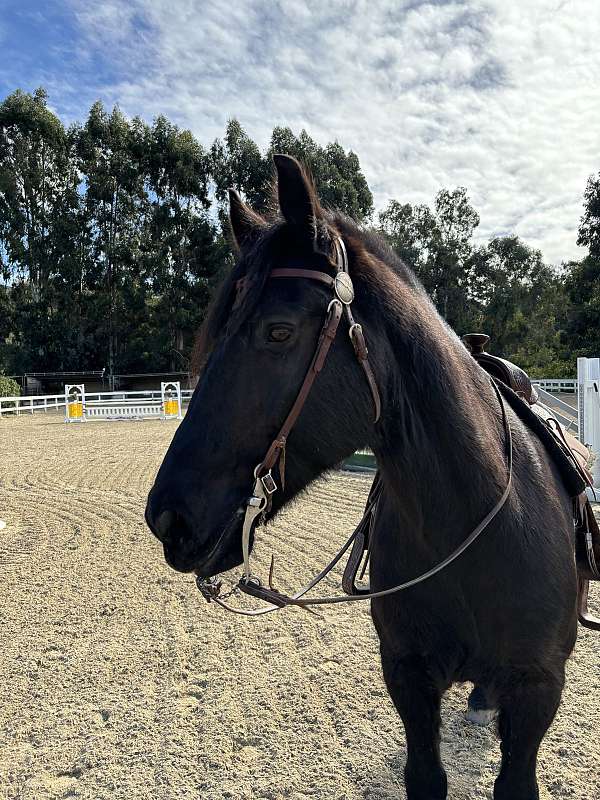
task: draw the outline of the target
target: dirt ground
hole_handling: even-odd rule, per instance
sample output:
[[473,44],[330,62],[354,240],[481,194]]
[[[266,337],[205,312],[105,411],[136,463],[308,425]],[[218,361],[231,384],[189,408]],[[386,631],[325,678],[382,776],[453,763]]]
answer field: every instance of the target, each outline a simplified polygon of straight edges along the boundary
[[[322,619],[296,610],[254,620],[232,617],[205,603],[190,577],[175,574],[163,563],[161,548],[144,527],[144,498],[174,429],[172,422],[102,422],[68,426],[52,414],[0,420],[0,516],[8,525],[0,534],[2,589],[0,604],[0,799],[5,800],[55,800],[62,797],[92,800],[390,800],[405,797],[401,779],[406,747],[403,730],[385,690],[379,667],[376,637],[365,605],[325,610]],[[568,681],[561,709],[539,756],[543,798],[600,798],[600,635],[582,629],[568,669]],[[272,549],[278,553],[278,580],[288,590],[313,573],[357,521],[369,484],[367,476],[339,474],[316,486],[274,529],[261,535],[258,557],[264,574]],[[451,689],[444,701],[443,751],[452,799],[490,798],[500,750],[493,729],[474,727],[463,720],[469,685]]]

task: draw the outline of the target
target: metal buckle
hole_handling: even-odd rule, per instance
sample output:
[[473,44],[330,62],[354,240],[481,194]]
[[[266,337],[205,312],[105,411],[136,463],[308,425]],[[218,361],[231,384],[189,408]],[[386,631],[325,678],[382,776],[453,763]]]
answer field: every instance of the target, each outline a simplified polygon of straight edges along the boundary
[[263,487],[267,495],[272,495],[278,488],[276,483],[272,475],[271,469],[265,475],[260,478]]

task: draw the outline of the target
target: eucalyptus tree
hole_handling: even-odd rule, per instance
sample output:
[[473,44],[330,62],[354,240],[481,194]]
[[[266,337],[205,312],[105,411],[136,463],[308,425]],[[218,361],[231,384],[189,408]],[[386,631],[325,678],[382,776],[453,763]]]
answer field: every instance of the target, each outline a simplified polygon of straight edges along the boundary
[[210,157],[189,130],[182,130],[160,115],[149,131],[149,145],[147,151],[147,177],[151,204],[141,262],[148,287],[152,287],[151,316],[161,360],[174,368],[187,363],[194,333],[199,325],[208,302],[212,281],[222,267],[227,254],[214,219],[209,214]]
[[392,200],[378,218],[378,226],[392,247],[407,264],[412,267],[444,317],[456,330],[463,331],[470,326],[471,319],[472,279],[470,260],[473,253],[473,234],[479,223],[479,216],[470,203],[465,188],[459,187],[452,191],[443,188],[436,196],[433,209],[423,204],[413,205]]
[[238,120],[232,119],[228,121],[223,139],[215,139],[210,150],[210,166],[215,196],[220,206],[220,219],[222,224],[226,224],[227,215],[224,211],[228,188],[235,188],[255,209],[263,211],[267,208],[270,198],[272,171],[270,160],[263,157],[258,146],[244,130]]
[[565,337],[569,342],[578,356],[596,357],[600,352],[600,172],[588,179],[584,195],[584,211],[580,223],[577,242],[579,246],[587,248],[588,254],[579,262],[570,262],[567,266],[565,281],[566,290],[571,304],[569,310],[565,333]]
[[565,325],[566,301],[563,280],[559,271],[544,262],[541,252],[531,247],[515,235],[493,238],[485,247],[479,248],[473,257],[472,272],[478,285],[474,293],[478,308],[478,327],[490,335],[494,352],[505,356],[537,375],[557,376],[570,370],[567,354],[563,352],[561,335]]
[[322,147],[303,130],[297,137],[289,127],[274,127],[269,145],[263,156],[258,146],[248,135],[236,119],[228,121],[224,138],[214,142],[211,151],[211,165],[216,197],[222,204],[226,198],[227,188],[234,187],[256,210],[265,211],[272,208],[272,154],[283,153],[295,156],[310,169],[324,205],[337,209],[361,221],[368,220],[373,213],[373,199],[356,154],[351,151],[347,152],[337,141]]
[[0,233],[9,263],[15,276],[26,279],[33,290],[43,290],[56,264],[55,250],[58,245],[55,234],[55,228],[64,210],[68,194],[76,192],[78,177],[70,159],[70,143],[62,122],[47,108],[45,90],[39,89],[32,95],[17,91],[6,98],[0,105]]
[[10,283],[13,327],[11,338],[12,347],[17,356],[12,368],[20,370],[32,367],[35,361],[44,360],[50,365],[59,365],[64,357],[60,347],[65,330],[71,322],[71,303],[65,298],[63,275],[78,258],[77,239],[73,234],[78,225],[80,198],[78,193],[79,175],[73,156],[73,139],[71,131],[66,130],[57,116],[48,109],[45,90],[39,89],[32,94],[17,91],[7,97],[0,105],[0,247],[5,278]]
[[[292,154],[308,165],[324,203],[370,225],[374,202],[357,155],[336,142],[321,145],[304,130],[297,134],[288,127],[275,127],[263,150],[234,118],[228,122],[222,139],[215,140],[207,151],[189,130],[182,130],[161,115],[151,124],[94,103],[83,125],[67,128],[48,107],[46,93],[40,88],[31,95],[17,90],[0,103],[0,367],[10,372],[38,369],[71,369],[108,367],[110,371],[167,369],[186,365],[196,329],[203,318],[213,286],[233,262],[224,207],[228,188],[234,186],[253,207],[267,212],[272,206],[272,154],[278,152]],[[432,208],[392,200],[378,218],[377,226],[403,260],[413,268],[445,317],[458,332],[479,328],[491,334],[495,350],[548,374],[573,371],[567,359],[576,353],[595,355],[600,348],[600,175],[589,178],[578,242],[589,250],[583,261],[566,265],[562,273],[545,265],[539,253],[514,236],[495,238],[486,246],[474,246],[473,238],[480,220],[464,188],[439,191]]]
[[320,145],[303,129],[297,137],[289,127],[276,127],[273,131],[267,156],[270,163],[273,153],[283,153],[292,155],[308,166],[313,176],[318,193],[324,205],[343,212],[361,222],[368,221],[373,214],[373,198],[365,177],[362,171],[358,157],[352,150],[347,152],[337,141],[324,146]]
[[144,165],[147,133],[145,124],[139,118],[129,122],[117,107],[108,113],[99,101],[92,106],[85,123],[78,133],[77,147],[79,168],[84,177],[83,193],[86,219],[91,233],[91,257],[86,286],[94,293],[94,315],[99,341],[106,346],[107,364],[110,373],[120,366],[120,356],[127,351],[127,342],[123,340],[123,324],[127,315],[125,292],[130,298],[140,278],[139,267],[144,230],[141,221],[147,213],[149,201],[146,190]]

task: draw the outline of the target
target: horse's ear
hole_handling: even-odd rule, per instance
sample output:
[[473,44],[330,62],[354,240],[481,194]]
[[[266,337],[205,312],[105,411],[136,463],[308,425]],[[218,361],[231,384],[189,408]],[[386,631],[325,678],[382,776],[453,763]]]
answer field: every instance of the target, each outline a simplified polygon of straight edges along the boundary
[[313,239],[316,237],[317,217],[320,213],[320,208],[317,196],[311,178],[296,159],[287,155],[275,154],[273,158],[277,172],[278,184],[278,196],[281,212],[286,221],[300,230],[305,230]]
[[231,187],[228,191],[229,196],[230,212],[229,210],[231,227],[235,243],[238,249],[241,250],[252,245],[259,236],[267,224],[264,219],[243,202],[238,192]]

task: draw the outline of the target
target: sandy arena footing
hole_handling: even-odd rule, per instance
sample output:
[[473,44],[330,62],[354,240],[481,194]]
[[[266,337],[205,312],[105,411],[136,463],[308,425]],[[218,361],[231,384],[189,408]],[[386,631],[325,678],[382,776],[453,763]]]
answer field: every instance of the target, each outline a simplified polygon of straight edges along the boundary
[[[328,608],[321,619],[297,610],[251,621],[226,615],[203,601],[191,577],[175,574],[164,564],[160,547],[143,524],[145,496],[175,427],[170,422],[111,422],[67,427],[56,414],[0,420],[0,513],[8,526],[1,532],[0,671],[0,797],[4,800],[225,800],[397,800],[405,797],[401,778],[406,749],[403,729],[384,688],[378,658],[378,643],[366,606]],[[600,796],[600,635],[582,629],[570,664],[563,704],[540,753],[541,797],[591,800]],[[257,560],[266,574],[271,551],[277,552],[277,581],[291,590],[319,569],[359,518],[370,481],[364,475],[336,475],[316,486],[261,537]],[[492,729],[467,724],[463,717],[470,686],[454,687],[444,699],[442,746],[452,800],[490,798],[499,763],[499,744]],[[600,614],[596,587],[592,609]]]

